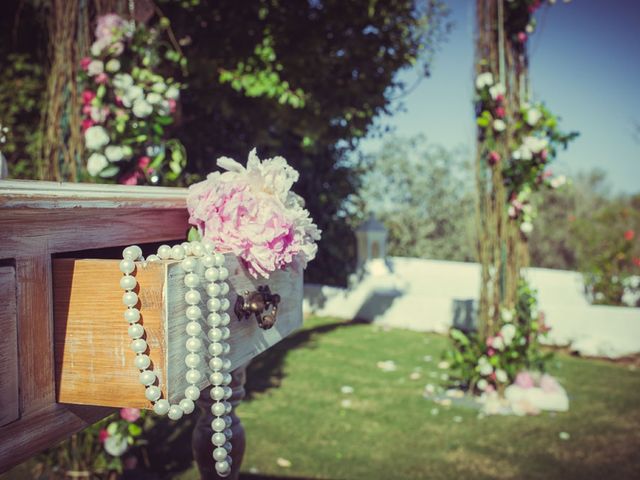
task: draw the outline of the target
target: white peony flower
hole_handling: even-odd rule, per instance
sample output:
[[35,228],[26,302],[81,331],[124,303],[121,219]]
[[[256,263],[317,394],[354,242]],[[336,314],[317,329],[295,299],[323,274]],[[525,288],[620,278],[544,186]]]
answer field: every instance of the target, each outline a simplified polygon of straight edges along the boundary
[[556,189],[566,184],[567,180],[565,175],[560,175],[558,176],[553,178],[550,182],[551,187],[555,189]]
[[504,309],[503,309],[501,313],[501,317],[502,321],[507,322],[507,323],[512,321],[514,317],[514,314],[512,310]]
[[119,71],[121,66],[120,61],[116,59],[111,59],[106,63],[105,68],[106,71],[112,73]]
[[107,158],[110,162],[116,162],[122,160],[124,157],[124,151],[122,147],[114,145],[110,145],[105,148],[105,154]]
[[163,82],[156,82],[151,88],[151,90],[157,93],[159,93],[161,94],[165,92],[167,88],[167,85]]
[[87,164],[87,169],[88,173],[92,176],[96,176],[107,166],[109,162],[107,160],[105,156],[99,153],[92,153],[88,159]]
[[109,109],[92,106],[94,107],[91,107],[90,116],[92,120],[96,123],[103,123],[106,119],[107,116],[109,112],[108,110]]
[[130,74],[126,73],[120,73],[115,75],[113,79],[113,83],[114,87],[122,90],[126,90],[133,86],[133,79]]
[[118,457],[125,453],[128,447],[127,438],[118,434],[107,437],[104,443],[104,447],[107,452],[114,457]]
[[122,102],[125,107],[131,108],[135,101],[144,97],[144,92],[141,86],[133,85],[124,91],[122,98]]
[[501,383],[505,383],[508,381],[508,377],[507,372],[501,369],[497,369],[496,372],[496,380]]
[[526,121],[529,125],[533,127],[534,126],[538,123],[542,116],[542,114],[540,110],[536,108],[531,108],[527,111],[526,116]]
[[104,65],[102,61],[100,60],[92,60],[89,64],[87,70],[88,75],[93,76],[98,75],[104,72]]
[[479,360],[478,361],[478,370],[481,375],[486,376],[490,375],[493,371],[493,367],[489,362],[486,356],[481,356]]
[[507,346],[511,344],[517,332],[516,328],[512,323],[508,323],[502,327],[500,331],[505,344]]
[[481,90],[486,87],[491,86],[493,83],[493,77],[492,73],[488,72],[484,72],[479,74],[476,79],[476,86],[477,90]]
[[483,391],[488,387],[488,383],[486,379],[483,378],[477,381],[479,382],[475,383],[479,390]]
[[179,89],[174,86],[169,86],[165,93],[165,97],[168,99],[172,99],[177,100],[180,94],[180,93]]
[[144,118],[149,116],[153,112],[153,108],[148,102],[141,98],[134,101],[132,110],[135,115],[140,118]]
[[533,227],[532,223],[528,222],[523,222],[520,226],[520,231],[525,234],[529,234],[533,231]]
[[506,93],[506,89],[504,85],[500,83],[498,83],[491,87],[490,87],[489,91],[490,95],[493,100],[496,100],[499,95],[500,95],[504,96]]
[[505,344],[503,338],[499,336],[497,336],[493,338],[491,345],[494,349],[501,351],[505,349]]
[[105,47],[109,46],[109,39],[103,38],[102,38],[93,42],[93,43],[90,48],[91,55],[95,57],[99,56],[101,54]]
[[506,123],[501,119],[497,119],[493,121],[493,129],[498,132],[501,132],[505,130],[506,128]]
[[110,140],[107,131],[103,127],[99,126],[92,126],[85,131],[85,146],[90,150],[98,150],[108,144]]
[[163,97],[158,93],[154,92],[152,92],[148,94],[147,93],[146,100],[149,104],[154,105],[158,104],[163,101]]
[[529,149],[532,153],[536,154],[547,148],[548,144],[548,138],[540,138],[532,136],[526,136],[523,141],[523,146]]

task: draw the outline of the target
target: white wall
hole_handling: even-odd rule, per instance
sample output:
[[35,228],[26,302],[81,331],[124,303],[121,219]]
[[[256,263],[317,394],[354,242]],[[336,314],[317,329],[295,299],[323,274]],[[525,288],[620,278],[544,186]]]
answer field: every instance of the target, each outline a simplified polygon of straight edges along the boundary
[[[305,286],[305,312],[344,318],[359,317],[394,327],[423,331],[446,333],[452,324],[454,300],[476,300],[479,290],[480,269],[478,264],[408,258],[390,257],[385,265],[379,260],[370,261],[363,279],[353,282],[351,288],[345,289],[309,284]],[[531,268],[526,275],[532,286],[538,290],[540,307],[546,316],[546,323],[553,328],[547,338],[548,344],[569,345],[583,355],[617,357],[640,352],[640,308],[591,306],[584,295],[581,275],[577,272]]]

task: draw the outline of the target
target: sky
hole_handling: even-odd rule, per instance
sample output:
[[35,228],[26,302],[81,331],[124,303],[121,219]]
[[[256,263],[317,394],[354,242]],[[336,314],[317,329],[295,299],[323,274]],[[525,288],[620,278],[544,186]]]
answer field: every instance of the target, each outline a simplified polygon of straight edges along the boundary
[[[538,28],[529,41],[530,69],[534,101],[542,101],[561,118],[561,130],[566,131],[580,131],[580,136],[565,151],[561,151],[550,168],[556,173],[572,174],[597,168],[603,169],[614,192],[637,193],[640,188],[640,0],[572,0],[569,4],[559,0],[554,6],[546,6],[537,12]],[[394,127],[396,135],[406,137],[422,133],[430,143],[437,143],[449,148],[464,147],[473,153],[475,133],[472,100],[473,90],[474,0],[448,0],[454,25],[448,41],[442,45],[432,64],[431,77],[422,80],[412,92],[402,98],[406,110],[380,120]],[[419,78],[417,71],[409,70],[399,74],[410,85]],[[367,139],[362,145],[362,151],[374,151],[379,145],[379,140]]]

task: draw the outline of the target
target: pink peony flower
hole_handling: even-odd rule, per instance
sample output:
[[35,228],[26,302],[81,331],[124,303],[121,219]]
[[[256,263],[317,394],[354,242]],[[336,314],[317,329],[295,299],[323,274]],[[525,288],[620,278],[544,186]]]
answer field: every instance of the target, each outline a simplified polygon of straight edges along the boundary
[[90,116],[92,111],[92,109],[91,105],[84,105],[82,108],[82,113],[85,115]]
[[491,347],[491,346],[493,342],[493,336],[489,336],[488,338],[487,336],[486,343],[485,341],[487,347]]
[[103,72],[99,74],[94,77],[94,81],[98,84],[105,84],[108,82],[108,78],[107,74]]
[[82,93],[82,98],[83,104],[87,105],[88,104],[92,102],[92,101],[96,96],[95,92],[94,92],[90,90],[84,90]]
[[93,61],[92,60],[90,57],[83,57],[80,61],[80,65],[82,70],[86,71],[84,72],[88,71],[89,64]]
[[490,165],[496,165],[501,159],[501,157],[499,153],[495,151],[491,151],[488,156]]
[[170,113],[174,113],[176,111],[177,103],[175,99],[169,99],[167,100],[169,107],[169,109]]
[[103,428],[99,431],[98,439],[100,443],[104,443],[106,439],[110,436],[107,430]]
[[633,240],[635,236],[635,232],[632,230],[630,229],[624,232],[624,236],[625,240],[630,241],[632,241]]
[[533,377],[530,372],[526,371],[520,371],[516,376],[514,383],[520,387],[525,389],[532,388],[536,385]]
[[125,420],[129,422],[134,422],[140,418],[140,410],[137,408],[123,408],[121,409],[120,410],[120,417]]
[[506,113],[505,108],[501,106],[500,106],[495,109],[495,111],[496,117],[500,118],[504,118],[504,117]]
[[115,34],[126,26],[126,20],[116,14],[107,14],[98,17],[95,33],[97,40],[104,40],[106,44],[111,42]]
[[138,171],[134,171],[132,172],[128,172],[120,176],[119,180],[118,178],[118,183],[125,185],[137,185],[140,178],[142,178],[142,174]]
[[526,33],[522,31],[517,34],[517,38],[520,43],[524,43],[527,41],[527,37],[528,38]]
[[151,161],[151,159],[147,156],[143,156],[138,159],[138,167],[144,170],[145,169],[148,167]]
[[82,132],[84,132],[91,127],[94,126],[94,121],[89,118],[85,118],[87,119],[82,120],[81,126]]
[[280,156],[261,162],[254,149],[250,152],[246,169],[233,159],[222,157],[216,163],[227,172],[215,172],[209,175],[206,180],[190,187],[187,202],[191,224],[196,225],[203,237],[213,242],[216,249],[222,253],[232,253],[241,258],[250,273],[255,277],[262,276],[268,278],[271,273],[298,260],[304,265],[315,257],[317,250],[316,242],[320,237],[320,232],[302,205],[301,199],[289,189],[298,178],[298,173]]
[[496,351],[492,348],[488,348],[487,353],[488,356],[490,357],[495,355]]
[[498,103],[502,103],[504,100],[504,95],[502,94],[497,94],[495,100]]

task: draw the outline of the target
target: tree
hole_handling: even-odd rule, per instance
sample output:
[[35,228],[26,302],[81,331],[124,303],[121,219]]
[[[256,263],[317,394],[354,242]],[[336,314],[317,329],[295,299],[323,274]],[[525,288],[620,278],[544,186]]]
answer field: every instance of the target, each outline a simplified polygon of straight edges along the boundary
[[392,138],[385,142],[378,153],[370,156],[367,163],[369,168],[363,177],[359,197],[360,213],[373,212],[389,229],[389,253],[396,256],[417,257],[448,260],[469,261],[475,259],[475,246],[472,179],[466,153],[460,150],[448,151],[442,147],[433,145],[425,146],[423,137],[408,139]]
[[[215,168],[215,158],[224,155],[243,160],[251,148],[257,147],[261,157],[282,155],[302,173],[295,190],[306,199],[308,207],[324,234],[317,260],[311,264],[308,278],[326,283],[343,283],[350,268],[350,251],[345,246],[351,239],[351,229],[339,213],[343,200],[355,192],[357,184],[356,171],[346,160],[347,154],[357,146],[358,140],[371,133],[374,119],[390,112],[391,98],[406,88],[397,78],[397,71],[420,62],[426,75],[433,54],[447,31],[446,10],[440,0],[362,0],[351,2],[336,0],[302,2],[291,0],[216,1],[212,0],[173,1],[159,0],[157,15],[169,19],[176,40],[188,61],[188,75],[181,79],[189,85],[182,95],[182,121],[172,133],[187,147],[189,180],[195,180]],[[1,31],[3,46],[12,28]],[[34,50],[46,50],[46,45],[35,43]],[[50,1],[32,1],[33,5],[48,5]],[[13,0],[14,7],[23,2]]]

